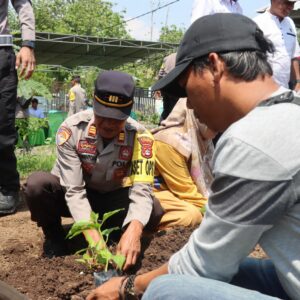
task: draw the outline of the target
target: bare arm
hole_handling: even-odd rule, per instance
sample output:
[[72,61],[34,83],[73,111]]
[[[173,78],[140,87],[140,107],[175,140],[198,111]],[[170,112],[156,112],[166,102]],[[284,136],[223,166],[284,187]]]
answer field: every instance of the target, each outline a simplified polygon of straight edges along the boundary
[[160,267],[147,273],[137,276],[135,280],[135,290],[137,294],[141,294],[145,292],[146,289],[152,280],[161,275],[168,274],[168,262]]
[[[35,22],[33,10],[32,6],[30,1],[22,0],[12,1],[12,3],[14,8],[18,14],[21,27],[22,34],[22,38],[23,42],[26,41],[35,41]],[[20,69],[19,76],[29,80],[35,68],[35,63],[36,65],[35,59],[34,50],[26,46],[23,46],[17,55],[16,60],[16,69]]]
[[300,81],[300,75],[299,64],[299,60],[297,59],[293,59],[292,62],[291,69],[292,67],[291,74],[292,75],[293,75],[295,82],[296,80],[296,85],[295,84],[294,90],[298,92],[299,90],[300,92],[300,82],[297,82],[298,81]]

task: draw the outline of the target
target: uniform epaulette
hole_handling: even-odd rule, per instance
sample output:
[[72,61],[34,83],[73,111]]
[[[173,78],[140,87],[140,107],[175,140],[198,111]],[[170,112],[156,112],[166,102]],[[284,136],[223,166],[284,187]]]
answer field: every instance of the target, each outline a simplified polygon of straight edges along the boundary
[[147,129],[142,125],[138,123],[138,122],[133,119],[129,117],[127,120],[127,121],[125,126],[127,130],[132,131],[143,132]]
[[82,122],[84,122],[89,123],[93,116],[93,111],[91,110],[86,110],[86,111],[79,113],[73,115],[66,120],[65,123],[68,126],[73,126],[77,125]]

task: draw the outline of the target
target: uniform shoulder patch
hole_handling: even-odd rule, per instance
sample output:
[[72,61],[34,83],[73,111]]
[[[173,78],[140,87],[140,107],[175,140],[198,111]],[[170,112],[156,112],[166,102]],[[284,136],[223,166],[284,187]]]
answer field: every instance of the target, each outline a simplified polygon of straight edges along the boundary
[[68,141],[72,134],[71,130],[68,128],[64,126],[62,126],[58,129],[56,137],[56,145],[58,146],[62,146],[64,143]]
[[140,135],[142,136],[138,136],[137,139],[141,146],[141,153],[142,157],[147,158],[147,159],[152,158],[153,154],[152,147],[154,142],[153,138],[152,138],[148,135]]

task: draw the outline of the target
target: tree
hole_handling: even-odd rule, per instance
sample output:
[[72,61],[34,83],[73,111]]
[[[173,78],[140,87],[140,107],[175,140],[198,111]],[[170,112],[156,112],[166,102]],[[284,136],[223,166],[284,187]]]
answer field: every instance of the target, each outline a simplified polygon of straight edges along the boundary
[[159,36],[159,41],[165,42],[176,43],[180,43],[181,40],[184,34],[186,29],[184,28],[177,27],[176,25],[172,25],[170,26],[165,26],[161,28],[160,37]]
[[[150,56],[145,60],[133,63],[130,63],[120,67],[120,70],[128,73],[134,76],[137,80],[137,84],[141,87],[147,88],[151,86],[157,79],[157,75],[162,63],[164,57],[172,52],[168,53],[162,53]],[[186,28],[181,28],[174,25],[170,26],[165,26],[161,28],[160,36],[158,41],[164,42],[175,43],[179,43],[183,36]],[[172,51],[176,51],[175,49]]]
[[[68,34],[85,35],[99,36],[107,38],[130,38],[130,35],[127,33],[124,20],[124,11],[120,13],[116,13],[112,11],[113,3],[100,0],[32,0],[35,15],[36,25],[36,31]],[[9,21],[13,30],[20,30],[16,16],[10,8],[9,15]]]

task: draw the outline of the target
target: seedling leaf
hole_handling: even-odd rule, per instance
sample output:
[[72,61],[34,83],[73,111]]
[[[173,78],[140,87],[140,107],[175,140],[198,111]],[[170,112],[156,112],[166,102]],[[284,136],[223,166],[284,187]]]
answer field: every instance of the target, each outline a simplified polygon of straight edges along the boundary
[[119,227],[112,227],[114,228],[105,229],[102,231],[102,235],[105,239],[105,241],[106,243],[108,239],[110,234],[114,231],[119,230]]
[[[110,234],[114,231],[119,229],[118,227],[108,228],[101,231],[101,227],[104,222],[109,218],[124,209],[119,209],[104,214],[103,219],[99,222],[99,216],[96,212],[91,212],[90,221],[79,221],[74,223],[66,237],[70,239],[84,232],[88,243],[88,247],[80,250],[75,253],[80,254],[85,252],[80,259],[76,259],[78,262],[83,263],[90,268],[98,270],[101,269],[107,271],[109,264],[113,267],[116,267],[117,269],[121,269],[125,261],[125,256],[121,255],[115,255],[111,253],[109,249],[105,245],[108,240]],[[96,242],[92,239],[88,232],[85,232],[90,229],[94,229],[98,231],[99,235],[103,237],[100,241]]]
[[112,259],[115,263],[117,267],[117,269],[122,269],[122,268],[124,264],[126,259],[125,256],[121,255],[114,255],[112,258]]
[[113,211],[112,211],[105,213],[104,213],[101,223],[101,225],[109,218],[114,215],[123,210],[125,209],[118,209]]

